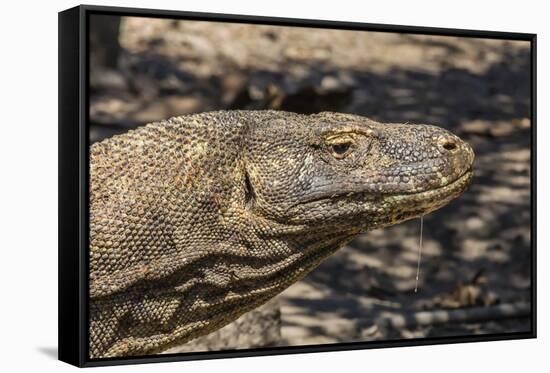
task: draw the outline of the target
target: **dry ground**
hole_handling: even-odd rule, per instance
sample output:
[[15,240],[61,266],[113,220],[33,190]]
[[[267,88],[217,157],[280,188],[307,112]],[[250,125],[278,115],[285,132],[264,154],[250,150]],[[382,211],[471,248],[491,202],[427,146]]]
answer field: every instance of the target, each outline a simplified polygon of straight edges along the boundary
[[94,141],[148,122],[182,114],[221,109],[279,109],[308,113],[326,110],[358,113],[383,122],[410,122],[435,124],[453,131],[471,144],[477,154],[475,179],[469,191],[448,206],[424,218],[424,241],[419,293],[414,291],[420,221],[413,221],[363,235],[322,264],[318,269],[280,295],[282,326],[282,345],[343,342],[347,341],[525,331],[530,329],[529,317],[395,327],[388,326],[383,320],[401,317],[425,310],[451,310],[494,309],[499,304],[523,305],[530,302],[531,239],[530,232],[530,105],[529,46],[527,42],[279,27],[130,18],[122,21],[120,39],[123,50],[118,71],[92,71],[91,137]]

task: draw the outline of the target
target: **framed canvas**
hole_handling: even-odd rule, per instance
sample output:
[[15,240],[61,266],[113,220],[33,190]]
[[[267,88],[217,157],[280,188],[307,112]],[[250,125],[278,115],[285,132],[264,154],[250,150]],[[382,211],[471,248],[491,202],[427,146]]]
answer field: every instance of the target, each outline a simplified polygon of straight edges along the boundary
[[531,338],[536,336],[535,148],[536,140],[536,34],[451,29],[92,6],[80,6],[59,13],[59,359],[80,367],[124,364]]

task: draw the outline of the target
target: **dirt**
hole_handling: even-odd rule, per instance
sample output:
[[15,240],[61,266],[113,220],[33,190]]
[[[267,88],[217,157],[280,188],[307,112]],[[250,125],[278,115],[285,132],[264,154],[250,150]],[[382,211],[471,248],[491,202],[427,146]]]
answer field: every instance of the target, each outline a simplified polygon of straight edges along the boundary
[[282,331],[281,345],[295,345],[388,339],[448,336],[526,331],[530,330],[531,320],[526,316],[448,324],[420,325],[393,330],[380,327],[379,319],[390,316],[410,315],[420,311],[464,309],[530,303],[531,290],[530,179],[530,51],[528,42],[370,32],[363,32],[134,18],[122,19],[119,39],[122,50],[117,69],[92,69],[90,112],[92,142],[148,122],[182,114],[222,109],[279,109],[307,113],[327,110],[361,114],[383,122],[431,123],[449,129],[471,144],[476,153],[475,176],[472,186],[461,198],[424,218],[423,248],[418,292],[414,293],[420,221],[412,221],[360,236],[306,277],[278,296],[281,305]]

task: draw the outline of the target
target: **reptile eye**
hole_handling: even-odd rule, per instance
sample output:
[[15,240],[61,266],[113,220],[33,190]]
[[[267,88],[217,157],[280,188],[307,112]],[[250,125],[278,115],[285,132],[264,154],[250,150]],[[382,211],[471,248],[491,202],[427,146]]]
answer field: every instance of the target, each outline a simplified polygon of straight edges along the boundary
[[335,156],[340,158],[346,154],[350,148],[352,144],[348,142],[346,143],[331,144],[331,149],[333,153]]

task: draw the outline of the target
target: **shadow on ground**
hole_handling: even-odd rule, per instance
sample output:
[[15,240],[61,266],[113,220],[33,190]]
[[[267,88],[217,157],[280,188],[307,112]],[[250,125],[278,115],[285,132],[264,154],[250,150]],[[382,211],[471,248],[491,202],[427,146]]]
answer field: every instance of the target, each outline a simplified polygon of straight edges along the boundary
[[58,349],[57,347],[53,347],[49,346],[51,347],[38,347],[37,350],[42,354],[51,359],[55,359],[56,361],[58,358]]
[[418,293],[414,292],[420,222],[412,221],[361,236],[325,262],[315,271],[280,295],[283,345],[342,342],[346,341],[528,331],[531,324],[527,316],[439,325],[405,327],[399,330],[381,330],[379,318],[432,310],[452,310],[529,303],[531,291],[530,180],[530,52],[528,43],[493,40],[320,30],[308,34],[306,30],[247,25],[210,25],[160,20],[147,28],[141,26],[145,19],[126,19],[121,30],[122,57],[117,69],[94,72],[106,78],[92,82],[90,140],[97,141],[145,123],[177,115],[220,109],[273,109],[309,113],[321,111],[351,112],[384,122],[430,123],[449,129],[471,144],[476,154],[475,178],[469,191],[446,207],[424,218],[424,243]]

